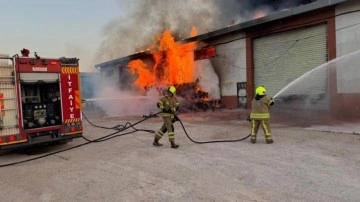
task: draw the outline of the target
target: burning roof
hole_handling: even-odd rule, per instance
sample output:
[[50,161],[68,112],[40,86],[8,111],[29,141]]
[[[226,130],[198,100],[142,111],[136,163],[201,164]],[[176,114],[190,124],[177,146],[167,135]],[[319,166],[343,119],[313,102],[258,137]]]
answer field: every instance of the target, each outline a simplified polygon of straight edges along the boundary
[[[139,59],[133,60],[129,62],[127,66],[132,74],[137,76],[135,83],[139,87],[144,90],[149,86],[168,85],[173,85],[177,84],[190,83],[195,80],[194,75],[194,51],[197,47],[197,43],[193,42],[184,44],[182,44],[175,42],[174,38],[171,34],[171,30],[165,30],[162,34],[158,36],[158,45],[156,50],[150,50],[153,56],[154,64],[150,65]],[[197,34],[194,30],[192,34]]]
[[[212,38],[227,34],[234,32],[240,32],[252,27],[292,16],[298,15],[303,13],[320,9],[347,1],[348,0],[306,0],[284,1],[285,0],[275,1],[266,0],[260,1],[254,1],[250,0],[246,1],[241,0],[233,0],[237,6],[241,1],[245,5],[245,10],[242,6],[241,10],[236,10],[236,13],[232,13],[233,18],[238,13],[243,13],[248,12],[246,9],[253,10],[252,15],[259,13],[248,20],[225,26],[214,31],[208,31],[213,29],[207,29],[208,32],[201,31],[198,35],[187,38],[181,37],[176,37],[178,38],[177,42],[182,43],[205,41],[211,40]],[[105,57],[106,62],[100,63],[94,66],[98,69],[107,68],[112,68],[115,66],[143,56],[149,54],[148,50],[131,54],[135,52],[135,46],[129,45],[127,41],[137,42],[138,33],[151,33],[145,27],[149,27],[144,25],[144,32],[139,32],[139,26],[146,22],[148,22],[138,16],[129,20],[135,24],[131,25],[120,24],[116,25],[110,24],[107,27],[113,26],[111,30],[107,33],[111,34],[107,37],[106,37],[102,45],[99,49],[99,53]],[[266,5],[271,7],[276,11],[271,14],[266,12],[265,15],[255,8],[261,6]],[[187,19],[186,21],[192,23],[191,27],[197,24],[208,24],[208,21],[196,23],[197,21]],[[153,37],[141,37],[147,39],[147,41],[142,41],[144,47],[148,46],[150,40],[151,42]],[[281,8],[281,7],[302,5],[303,4],[307,4],[305,5],[283,10],[276,10]],[[123,50],[130,50],[133,49],[129,56],[119,57],[124,54]],[[160,21],[158,26],[172,24]],[[201,14],[192,14],[197,18]],[[133,27],[135,29],[133,34],[130,29]],[[214,12],[212,18],[216,17],[216,12]],[[183,26],[182,31],[187,29],[183,27],[190,27],[188,26]],[[185,21],[180,18],[176,21]],[[150,1],[146,1],[146,4],[150,4]],[[287,5],[289,1],[293,5]],[[192,16],[189,12],[187,16]],[[160,28],[157,33],[161,33]],[[134,13],[134,15],[139,15],[138,13]],[[158,16],[153,16],[157,19],[158,19]],[[117,37],[122,39],[118,41]],[[123,33],[129,33],[125,35],[125,37]],[[132,39],[128,40],[130,36]],[[201,17],[202,20],[205,17]],[[119,46],[118,48],[113,46]],[[184,36],[184,34],[179,34]]]

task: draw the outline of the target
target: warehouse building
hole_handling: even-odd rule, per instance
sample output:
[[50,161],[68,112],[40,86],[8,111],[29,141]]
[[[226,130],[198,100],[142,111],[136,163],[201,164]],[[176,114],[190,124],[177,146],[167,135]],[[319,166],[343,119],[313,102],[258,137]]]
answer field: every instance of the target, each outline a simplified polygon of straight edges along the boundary
[[[183,40],[182,43],[201,41],[204,45],[195,52],[195,60],[208,59],[219,78],[219,87],[222,104],[227,108],[249,107],[254,94],[255,87],[261,85],[266,87],[270,96],[274,96],[285,109],[309,109],[325,111],[337,116],[352,116],[359,117],[360,107],[357,103],[360,99],[360,70],[357,52],[360,48],[360,2],[355,0],[319,0],[313,3],[282,11],[260,18],[238,24]],[[141,59],[150,63],[153,59],[150,53],[143,52],[95,65],[101,73],[101,79],[108,81],[112,80],[117,85],[121,83],[132,83],[125,68],[129,62],[135,59]],[[127,88],[128,86],[120,85],[119,88]]]

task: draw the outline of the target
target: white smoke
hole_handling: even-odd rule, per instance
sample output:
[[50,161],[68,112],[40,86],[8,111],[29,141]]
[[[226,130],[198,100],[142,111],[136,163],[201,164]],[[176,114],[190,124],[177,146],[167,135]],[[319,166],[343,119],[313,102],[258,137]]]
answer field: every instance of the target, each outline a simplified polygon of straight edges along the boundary
[[98,63],[126,56],[147,49],[151,43],[155,43],[157,35],[161,33],[166,29],[172,30],[177,40],[184,39],[190,37],[190,29],[195,26],[198,30],[198,34],[202,34],[255,18],[254,17],[254,12],[260,9],[268,14],[272,12],[290,8],[304,4],[313,2],[316,0],[295,0],[291,1],[285,0],[276,1],[270,0],[226,0],[226,3],[222,0],[184,0],[180,1],[158,0],[138,0],[134,1],[124,0],[117,0],[119,6],[124,13],[119,14],[119,18],[113,20],[105,25],[103,29],[103,40],[98,50],[96,59]]
[[[103,29],[103,40],[98,50],[96,60],[97,63],[103,62],[127,56],[149,48],[154,49],[157,41],[156,37],[166,29],[170,29],[172,32],[176,41],[190,37],[190,32],[192,27],[196,27],[199,34],[210,32],[250,18],[252,11],[256,9],[254,0],[227,0],[226,2],[218,0],[184,0],[180,1],[158,0],[138,0],[134,1],[122,0],[117,0],[118,4],[124,12],[119,17],[106,24]],[[102,101],[98,101],[99,105],[105,110],[108,115],[112,116],[140,114],[155,110],[156,112],[155,103],[159,97],[158,92],[145,96],[139,96],[132,93],[124,92],[120,92],[118,84],[113,84],[108,87],[104,87],[99,95]],[[219,79],[214,70],[209,60],[196,61],[196,68],[197,76],[201,90],[209,93],[210,99],[220,99]],[[120,74],[113,74],[109,80],[118,78]],[[267,1],[264,1],[259,5],[273,5]]]
[[73,43],[66,43],[65,46],[65,52],[66,56],[79,58],[80,59],[79,62],[80,71],[83,72],[93,72],[97,70],[94,68],[95,64],[95,61],[93,61],[89,58],[94,58],[93,52],[82,47],[81,45]]
[[126,116],[138,116],[152,114],[158,111],[156,104],[160,95],[154,90],[146,92],[148,93],[142,96],[132,92],[128,92],[120,91],[114,86],[104,86],[99,94],[99,98],[91,99],[87,100],[92,102],[102,109],[106,114],[106,115],[111,117]]
[[201,90],[207,92],[208,92],[209,98],[218,100],[220,99],[220,95],[219,80],[218,76],[215,72],[212,65],[210,60],[208,59],[202,59],[204,60],[195,61],[195,76],[199,81],[199,85]]
[[219,25],[218,18],[221,14],[219,8],[215,3],[215,0],[185,0],[179,1],[157,0],[144,0],[134,1],[118,0],[120,6],[124,4],[128,10],[126,16],[123,16],[106,24],[103,30],[103,35],[104,39],[98,51],[98,61],[106,61],[129,55],[139,51],[147,49],[151,43],[155,43],[157,35],[161,33],[166,29],[170,29],[174,34],[176,39],[184,39],[190,37],[191,28],[195,26],[198,30],[200,34],[212,30]]

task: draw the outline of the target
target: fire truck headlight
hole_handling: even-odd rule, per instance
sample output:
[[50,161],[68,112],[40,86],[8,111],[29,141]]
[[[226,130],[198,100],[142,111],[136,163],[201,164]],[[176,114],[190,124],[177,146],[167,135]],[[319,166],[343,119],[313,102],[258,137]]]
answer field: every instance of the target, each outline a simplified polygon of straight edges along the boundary
[[45,118],[42,117],[37,120],[37,121],[39,125],[44,125],[46,121]]
[[30,122],[28,124],[29,129],[30,127],[31,129],[34,125],[34,123]]

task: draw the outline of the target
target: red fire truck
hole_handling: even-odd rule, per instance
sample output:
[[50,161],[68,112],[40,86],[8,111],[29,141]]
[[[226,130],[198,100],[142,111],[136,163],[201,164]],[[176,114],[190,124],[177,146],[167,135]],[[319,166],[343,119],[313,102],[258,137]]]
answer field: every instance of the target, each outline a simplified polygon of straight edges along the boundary
[[0,56],[0,150],[17,148],[27,146],[38,144],[54,142],[65,142],[70,141],[74,138],[81,137],[83,132],[81,113],[82,102],[80,91],[79,62],[78,58],[41,58],[35,54],[35,57],[27,57],[27,54],[20,56],[14,56],[12,57]]

